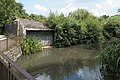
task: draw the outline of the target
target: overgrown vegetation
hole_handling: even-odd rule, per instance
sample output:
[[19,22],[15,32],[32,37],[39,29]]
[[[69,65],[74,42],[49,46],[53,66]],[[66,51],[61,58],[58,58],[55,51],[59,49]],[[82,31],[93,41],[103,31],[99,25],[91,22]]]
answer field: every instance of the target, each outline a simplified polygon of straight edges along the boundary
[[104,25],[104,30],[103,33],[104,31],[104,36],[108,39],[110,39],[114,37],[115,38],[120,38],[120,15],[115,15],[117,16],[113,16],[108,19],[105,21],[103,27]]
[[105,78],[105,80],[107,79],[108,80],[119,80],[120,78],[120,40],[113,40],[115,41],[111,41],[101,52],[101,61],[103,66],[102,67],[102,72]]
[[[64,16],[63,14],[59,15],[52,13],[51,12],[49,16],[46,20],[46,23],[50,28],[55,29],[54,42],[54,46],[57,47],[64,47],[73,45],[83,43],[100,43],[104,42],[105,32],[107,32],[106,27],[106,26],[110,26],[109,25],[105,25],[109,23],[107,22],[106,21],[108,20],[106,16],[106,19],[102,18],[99,18],[94,16],[86,10],[82,9],[79,9],[75,11],[74,12],[69,14],[68,16]],[[112,31],[108,32],[108,33],[112,33],[110,32]],[[105,24],[104,24],[105,22],[107,23]],[[119,26],[118,28],[120,29]]]
[[46,25],[53,29],[55,29],[54,42],[54,46],[57,47],[64,47],[73,45],[82,43],[86,43],[88,44],[92,43],[96,43],[100,44],[105,42],[103,41],[109,40],[113,38],[120,38],[120,15],[111,16],[111,17],[104,15],[99,18],[100,17],[96,17],[90,13],[86,10],[82,9],[79,9],[75,11],[74,12],[69,14],[68,16],[64,16],[64,14],[59,14],[61,15],[55,14],[51,12],[48,18],[46,18]]
[[41,43],[37,38],[33,37],[27,37],[25,38],[24,38],[21,44],[21,47],[23,55],[27,55],[36,53],[42,51],[42,49],[43,45]]

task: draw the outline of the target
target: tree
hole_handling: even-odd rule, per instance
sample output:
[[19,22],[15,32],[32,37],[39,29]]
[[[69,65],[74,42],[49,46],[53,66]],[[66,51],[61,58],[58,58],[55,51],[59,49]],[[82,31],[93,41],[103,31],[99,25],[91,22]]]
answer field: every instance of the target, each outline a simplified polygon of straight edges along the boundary
[[23,18],[28,18],[29,16],[25,11],[23,8],[24,7],[23,4],[19,3],[16,3],[16,17]]
[[29,19],[35,20],[36,21],[43,22],[44,23],[46,18],[43,16],[42,15],[30,14]]
[[74,12],[69,14],[69,17],[72,18],[76,19],[77,20],[81,20],[79,21],[84,20],[90,16],[91,16],[93,15],[86,10],[84,9],[79,9],[75,11]]
[[10,22],[15,19],[15,13],[16,9],[14,8],[16,8],[16,4],[15,0],[0,0],[0,27],[3,27],[5,24]]
[[101,16],[101,18],[105,19],[109,18],[109,15],[105,15]]
[[19,3],[18,3],[14,0],[0,0],[0,27],[2,27],[6,24],[11,22],[17,18],[17,17],[22,18],[28,18],[29,16],[25,11],[23,8],[23,4]]

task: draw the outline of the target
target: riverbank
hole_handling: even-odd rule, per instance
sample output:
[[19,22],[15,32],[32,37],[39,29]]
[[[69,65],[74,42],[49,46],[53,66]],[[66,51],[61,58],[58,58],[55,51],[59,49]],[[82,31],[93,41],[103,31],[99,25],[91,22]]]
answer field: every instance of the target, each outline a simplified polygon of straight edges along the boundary
[[[14,47],[9,49],[5,51],[4,50],[4,54],[10,58],[11,60],[16,61],[20,56],[21,58],[22,54],[21,45],[16,45],[18,46],[14,46]],[[52,49],[52,46],[46,46],[42,47],[44,50],[47,49]]]

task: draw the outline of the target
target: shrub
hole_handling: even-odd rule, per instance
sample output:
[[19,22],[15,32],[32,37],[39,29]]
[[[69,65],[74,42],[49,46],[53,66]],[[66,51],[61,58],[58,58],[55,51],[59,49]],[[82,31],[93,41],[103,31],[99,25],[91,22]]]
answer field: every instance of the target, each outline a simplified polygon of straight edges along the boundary
[[86,20],[81,22],[81,34],[82,36],[80,40],[84,42],[81,43],[99,43],[102,39],[103,41],[103,35],[102,31],[103,29],[100,23],[97,19],[89,18]]
[[119,15],[111,16],[113,17],[102,16],[106,18],[99,18],[94,16],[86,10],[82,9],[79,9],[71,13],[67,16],[62,15],[64,14],[57,15],[59,14],[50,13],[49,17],[46,20],[46,25],[50,27],[49,28],[55,29],[54,40],[53,46],[54,45],[56,47],[64,47],[73,45],[83,43],[96,43],[100,45],[98,46],[101,46],[103,42],[104,44],[105,39],[120,38],[120,17]]
[[111,17],[105,22],[104,26],[104,30],[103,33],[104,31],[104,36],[108,39],[110,39],[114,37],[115,38],[120,38],[120,16],[115,16]]
[[99,20],[86,10],[82,9],[79,9],[74,12],[68,15],[67,17],[62,14],[58,15],[51,13],[50,12],[50,16],[46,19],[46,23],[49,28],[55,29],[54,41],[53,45],[56,47],[64,47],[73,45],[81,43],[96,43],[94,42],[99,43],[102,39],[103,41],[103,35],[102,31],[103,29],[101,25]]
[[33,37],[27,37],[25,38],[24,38],[21,44],[21,47],[23,55],[27,55],[36,53],[40,51],[42,51],[42,44],[41,43],[37,38]]

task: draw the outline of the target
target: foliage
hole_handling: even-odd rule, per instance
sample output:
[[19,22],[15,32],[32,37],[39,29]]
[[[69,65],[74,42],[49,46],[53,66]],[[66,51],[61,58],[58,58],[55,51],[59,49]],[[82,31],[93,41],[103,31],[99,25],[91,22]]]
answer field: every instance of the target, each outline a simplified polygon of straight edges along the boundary
[[76,44],[76,39],[77,41],[76,37],[76,33],[75,28],[77,28],[78,27],[79,29],[78,25],[76,23],[75,24],[73,20],[70,20],[62,14],[60,15],[56,15],[53,13],[52,12],[48,18],[47,18],[46,22],[49,27],[53,29],[55,29],[54,44],[56,47],[60,47],[69,46],[73,44]]
[[103,67],[102,66],[102,71],[105,77],[105,79],[107,75],[109,79],[110,78],[109,80],[118,80],[120,77],[120,40],[118,39],[119,40],[114,40],[109,43],[101,52],[101,59]]
[[46,18],[44,16],[40,15],[30,14],[28,19],[30,19],[44,23]]
[[15,10],[16,4],[15,0],[0,0],[0,27],[3,27],[5,24],[10,22],[15,19]]
[[96,42],[96,43],[100,42],[103,38],[102,27],[99,20],[91,14],[86,10],[82,9],[79,9],[74,12],[68,15],[67,17],[62,14],[58,15],[53,13],[50,13],[49,17],[46,20],[46,25],[53,29],[55,29],[54,42],[54,46],[58,47],[62,47],[69,46],[81,43],[91,43]]
[[23,8],[23,5],[20,3],[18,3],[14,0],[0,0],[0,27],[4,27],[4,25],[10,23],[17,18],[28,18],[28,15]]
[[88,10],[83,9],[79,9],[75,11],[74,12],[69,14],[68,16],[72,18],[77,20],[82,21],[86,19],[91,16],[92,18],[92,14],[87,11]]
[[[55,29],[55,28],[57,24],[58,15],[53,14],[55,13],[50,12],[49,16],[45,21],[46,24],[49,28],[54,29]],[[62,21],[62,20],[61,19],[61,21]]]
[[16,18],[29,18],[29,15],[27,14],[23,8],[24,7],[23,4],[19,3],[16,3],[16,8],[15,6],[16,10],[15,12],[16,14]]
[[103,33],[104,31],[104,36],[108,39],[110,39],[114,37],[119,38],[120,38],[120,16],[118,15],[110,17],[108,20],[107,19],[104,25],[104,30]]
[[24,38],[21,44],[21,48],[22,48],[23,55],[27,55],[36,53],[40,51],[42,51],[42,45],[40,41],[36,38],[34,37],[35,38],[31,37],[26,37],[28,38]]
[[102,39],[103,41],[103,35],[102,31],[103,29],[100,23],[101,22],[96,19],[92,18],[88,18],[87,20],[81,22],[82,26],[81,25],[82,38],[79,40],[83,40],[82,44],[83,43],[85,42],[86,43],[99,43]]

